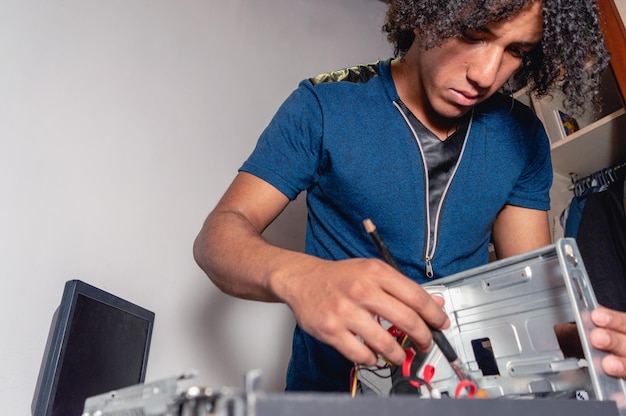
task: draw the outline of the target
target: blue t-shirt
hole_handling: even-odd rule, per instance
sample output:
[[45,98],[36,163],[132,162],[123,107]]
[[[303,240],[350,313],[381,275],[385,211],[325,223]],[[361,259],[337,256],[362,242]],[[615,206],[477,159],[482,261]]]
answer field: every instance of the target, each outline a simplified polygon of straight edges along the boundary
[[[390,59],[323,75],[303,81],[282,105],[260,138],[253,153],[240,169],[267,181],[293,201],[302,190],[307,192],[307,222],[305,252],[322,258],[336,260],[357,257],[379,257],[376,248],[363,228],[362,220],[370,218],[409,278],[421,284],[430,280],[425,275],[426,257],[431,257],[433,278],[440,278],[487,263],[491,229],[498,212],[507,204],[546,211],[550,208],[549,191],[552,181],[549,142],[541,123],[528,107],[501,94],[496,94],[475,108],[461,157],[443,198],[440,212],[429,212],[427,175],[418,141],[406,120],[390,71]],[[287,379],[287,390],[348,391],[351,364],[333,349],[309,336],[297,326],[294,335],[293,349]],[[437,232],[428,249],[430,215],[436,215]]]

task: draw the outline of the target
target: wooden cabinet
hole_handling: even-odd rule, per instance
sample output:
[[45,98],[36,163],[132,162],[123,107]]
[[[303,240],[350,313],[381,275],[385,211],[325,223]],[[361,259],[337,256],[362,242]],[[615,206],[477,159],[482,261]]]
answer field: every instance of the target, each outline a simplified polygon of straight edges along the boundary
[[626,98],[626,54],[623,52],[626,51],[626,30],[624,22],[624,14],[626,7],[623,0],[616,0],[621,3],[619,8],[614,0],[597,0],[599,10],[603,29],[605,34],[605,44],[612,56],[611,63],[611,67],[616,78],[622,97]]

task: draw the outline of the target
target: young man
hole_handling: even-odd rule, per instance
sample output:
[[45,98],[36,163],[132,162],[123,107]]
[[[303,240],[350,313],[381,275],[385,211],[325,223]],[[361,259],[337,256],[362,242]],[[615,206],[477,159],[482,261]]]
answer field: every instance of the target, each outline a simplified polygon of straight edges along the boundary
[[[575,113],[591,98],[608,59],[598,27],[595,1],[516,0],[492,1],[442,0],[434,7],[432,1],[391,0],[384,28],[395,47],[396,58],[322,75],[303,81],[279,110],[224,196],[209,216],[194,245],[195,260],[222,291],[246,299],[284,302],[291,308],[297,321],[287,379],[287,390],[348,391],[350,370],[354,362],[373,366],[379,354],[398,365],[406,358],[403,349],[372,317],[381,315],[404,331],[418,348],[428,349],[432,340],[427,324],[443,329],[449,324],[438,299],[427,294],[418,284],[487,263],[489,241],[493,241],[499,258],[518,254],[550,243],[547,214],[552,176],[548,140],[540,123],[528,108],[497,92],[511,78],[542,94],[561,81],[570,112]],[[260,234],[299,193],[306,190],[308,211],[306,253],[293,252],[268,244]],[[382,262],[361,223],[371,218],[409,279]]]

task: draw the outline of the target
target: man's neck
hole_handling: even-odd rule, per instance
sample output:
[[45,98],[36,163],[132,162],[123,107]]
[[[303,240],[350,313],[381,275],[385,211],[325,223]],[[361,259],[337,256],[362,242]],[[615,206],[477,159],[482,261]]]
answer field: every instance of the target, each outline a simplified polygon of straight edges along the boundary
[[432,108],[429,104],[421,83],[417,69],[401,58],[397,58],[392,61],[391,68],[392,77],[397,91],[400,98],[410,111],[419,119],[421,123],[437,136],[440,140],[444,140],[452,134],[456,130],[457,120],[439,116]]

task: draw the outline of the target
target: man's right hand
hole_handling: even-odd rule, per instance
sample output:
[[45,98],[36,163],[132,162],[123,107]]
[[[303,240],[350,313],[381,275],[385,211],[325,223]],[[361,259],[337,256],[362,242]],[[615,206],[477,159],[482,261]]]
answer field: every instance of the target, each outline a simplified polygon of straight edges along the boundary
[[312,268],[300,267],[298,276],[283,276],[270,284],[290,307],[301,327],[312,336],[336,349],[352,362],[373,366],[378,360],[379,354],[392,363],[399,365],[405,360],[405,353],[395,338],[373,318],[379,316],[392,323],[408,335],[418,349],[427,350],[432,346],[432,336],[427,324],[440,329],[449,326],[449,320],[442,308],[444,299],[429,294],[422,287],[380,260],[374,259],[353,259],[338,261],[320,261],[316,259]]

